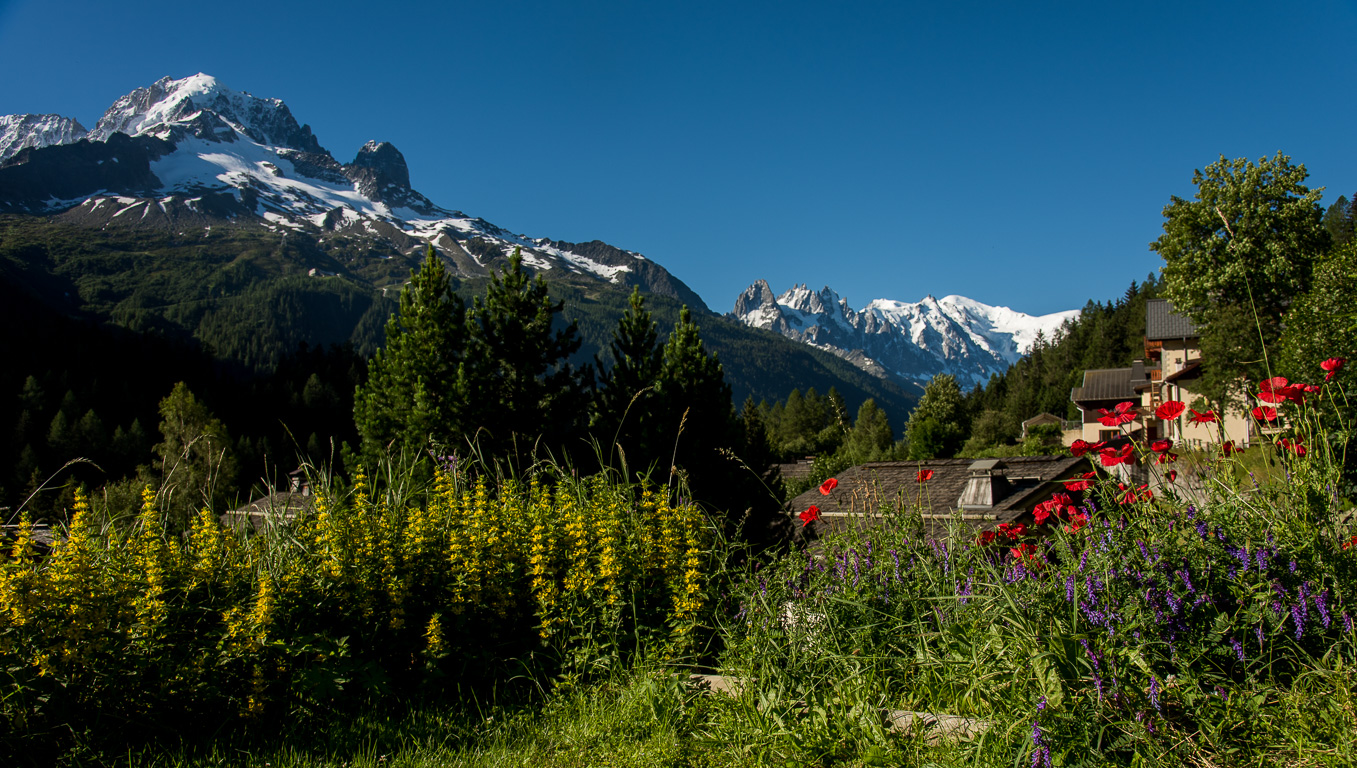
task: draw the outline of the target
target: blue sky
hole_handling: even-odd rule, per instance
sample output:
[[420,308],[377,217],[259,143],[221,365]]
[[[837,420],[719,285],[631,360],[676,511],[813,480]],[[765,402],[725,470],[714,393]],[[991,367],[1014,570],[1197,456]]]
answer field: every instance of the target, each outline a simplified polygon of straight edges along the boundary
[[116,97],[167,75],[211,74],[230,87],[284,100],[342,163],[370,138],[393,142],[410,163],[413,185],[436,202],[525,234],[574,241],[598,239],[644,253],[688,283],[717,311],[729,311],[738,292],[762,277],[779,293],[797,283],[831,286],[858,308],[875,297],[910,301],[953,293],[1039,315],[1114,297],[1160,265],[1146,245],[1158,235],[1169,195],[1192,196],[1191,173],[1222,156],[1257,158],[1283,151],[1310,170],[1310,185],[1327,187],[1326,203],[1356,190],[1357,5],[1352,2],[1268,3],[1061,3],[541,2],[423,3],[289,2],[177,3],[14,0],[0,6],[0,114],[54,111],[91,126]]

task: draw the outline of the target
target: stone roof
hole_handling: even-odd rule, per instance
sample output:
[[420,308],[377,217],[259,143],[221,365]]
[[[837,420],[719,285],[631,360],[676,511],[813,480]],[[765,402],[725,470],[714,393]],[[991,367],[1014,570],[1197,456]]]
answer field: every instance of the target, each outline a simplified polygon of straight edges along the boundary
[[1186,317],[1176,312],[1170,302],[1165,299],[1151,299],[1146,301],[1146,324],[1145,339],[1152,340],[1195,338],[1200,335],[1196,325]]
[[1111,400],[1138,400],[1139,396],[1136,390],[1136,384],[1141,383],[1133,379],[1133,368],[1087,370],[1084,372],[1083,385],[1072,390],[1071,399],[1076,402]]
[[[38,523],[30,525],[31,537],[35,552],[40,556],[49,553],[59,539],[64,538],[64,534],[59,535],[50,525]],[[20,528],[18,524],[0,525],[0,546],[7,551],[17,540]]]
[[[1049,456],[1008,457],[993,460],[945,459],[916,462],[873,462],[853,467],[835,476],[839,484],[827,497],[814,488],[792,499],[787,507],[793,516],[813,505],[819,507],[822,516],[809,533],[814,536],[845,529],[875,527],[890,519],[897,509],[919,507],[930,535],[942,536],[959,509],[962,523],[976,530],[991,528],[1001,523],[1030,518],[1032,507],[1063,487],[1057,481],[1074,476],[1084,469],[1088,460],[1065,455]],[[962,505],[963,494],[971,501],[992,492],[992,505]],[[920,471],[932,470],[933,476],[925,483],[916,482]]]

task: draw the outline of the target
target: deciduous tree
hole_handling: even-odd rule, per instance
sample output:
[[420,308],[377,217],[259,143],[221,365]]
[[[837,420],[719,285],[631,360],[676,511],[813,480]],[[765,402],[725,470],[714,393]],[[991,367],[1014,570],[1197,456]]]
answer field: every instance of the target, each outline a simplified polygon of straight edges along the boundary
[[1261,158],[1256,164],[1245,159],[1222,159],[1194,173],[1195,199],[1190,201],[1174,196],[1164,210],[1164,234],[1149,246],[1163,257],[1163,294],[1201,328],[1204,353],[1210,353],[1203,381],[1208,394],[1218,399],[1241,394],[1247,382],[1267,377],[1265,353],[1280,337],[1282,317],[1294,298],[1309,289],[1313,260],[1328,248],[1330,239],[1319,203],[1321,189],[1311,190],[1303,184],[1308,172],[1280,152],[1271,158]]

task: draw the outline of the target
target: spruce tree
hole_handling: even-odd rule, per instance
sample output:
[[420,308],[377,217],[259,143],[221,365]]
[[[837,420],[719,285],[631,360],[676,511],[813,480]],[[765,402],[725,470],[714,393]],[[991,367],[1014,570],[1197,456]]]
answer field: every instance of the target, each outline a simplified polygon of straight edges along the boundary
[[663,349],[658,343],[657,327],[639,292],[639,288],[634,288],[629,300],[629,308],[620,320],[609,347],[613,365],[605,370],[600,360],[597,364],[601,372],[591,425],[595,438],[602,442],[603,458],[609,462],[616,460],[626,465],[632,473],[644,473],[660,458],[655,438],[653,405],[657,402],[655,389],[662,367]]
[[377,351],[370,364],[367,378],[355,391],[354,418],[360,437],[362,459],[371,466],[389,447],[393,452],[420,455],[432,444],[454,450],[462,444],[466,425],[466,387],[460,375],[465,350],[464,304],[452,290],[444,264],[429,245],[425,259],[401,293],[399,314],[392,316],[386,326],[386,347]]
[[545,279],[530,277],[524,268],[520,251],[516,248],[507,267],[493,276],[483,301],[477,298],[467,314],[468,361],[461,379],[468,388],[468,403],[482,456],[529,458],[539,445],[553,451],[563,447],[576,451],[587,422],[587,407],[593,380],[591,368],[577,369],[569,364],[568,357],[578,351],[582,343],[574,323],[562,327],[558,321],[565,304],[551,300]]
[[961,392],[954,376],[950,374],[936,374],[927,385],[923,395],[911,415],[906,427],[909,455],[910,460],[922,460],[951,457],[959,450],[969,430]]
[[[777,506],[777,489],[767,484],[770,455],[758,434],[747,434],[731,403],[731,393],[718,358],[707,353],[689,309],[685,306],[664,348],[659,381],[656,388],[656,433],[669,452],[662,457],[685,479],[692,496],[716,512],[725,535],[767,545],[785,534],[778,526],[784,521]],[[749,428],[764,431],[762,423],[753,423]]]
[[172,527],[184,527],[194,511],[203,506],[219,511],[226,501],[227,489],[234,486],[237,466],[233,444],[225,427],[194,395],[184,382],[179,382],[159,404],[161,441],[154,449],[160,463],[162,509],[169,515]]

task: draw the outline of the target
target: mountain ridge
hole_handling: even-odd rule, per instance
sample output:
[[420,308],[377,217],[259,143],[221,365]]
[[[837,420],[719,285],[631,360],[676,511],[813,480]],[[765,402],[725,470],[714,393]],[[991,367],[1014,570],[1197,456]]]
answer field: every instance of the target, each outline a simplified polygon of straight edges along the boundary
[[0,142],[21,148],[0,163],[0,212],[56,215],[91,226],[198,227],[256,219],[269,231],[305,233],[323,240],[339,234],[371,240],[376,250],[416,261],[431,244],[459,276],[486,277],[518,248],[531,271],[551,274],[553,279],[601,279],[622,287],[670,296],[703,311],[711,310],[681,279],[637,253],[599,243],[586,254],[568,250],[552,239],[511,233],[488,222],[435,204],[411,187],[406,159],[393,144],[374,140],[360,148],[351,163],[342,164],[320,144],[309,125],[299,123],[283,101],[229,89],[213,77],[202,73],[177,80],[167,77],[118,98],[88,133],[71,120],[66,131],[56,130],[58,115],[44,122],[22,115],[8,117]]
[[800,283],[776,296],[766,280],[758,280],[738,296],[728,316],[750,326],[770,330],[797,341],[828,351],[872,374],[917,389],[938,373],[953,374],[963,386],[975,386],[1002,372],[1027,353],[1038,338],[1050,338],[1065,322],[1079,316],[1079,309],[1034,316],[953,294],[939,299],[931,295],[916,303],[876,298],[857,311],[828,286],[817,292]]

